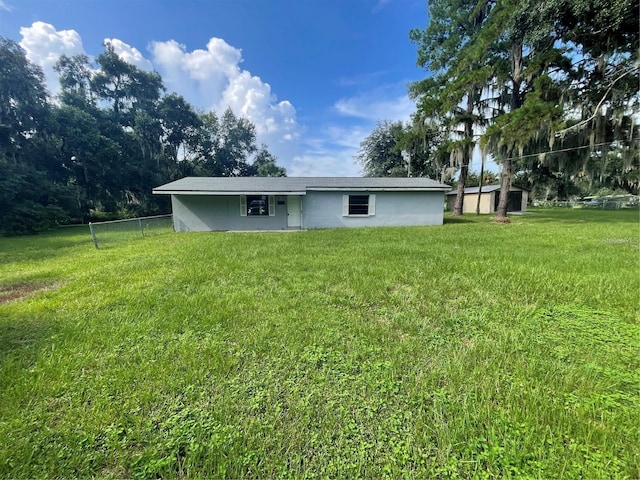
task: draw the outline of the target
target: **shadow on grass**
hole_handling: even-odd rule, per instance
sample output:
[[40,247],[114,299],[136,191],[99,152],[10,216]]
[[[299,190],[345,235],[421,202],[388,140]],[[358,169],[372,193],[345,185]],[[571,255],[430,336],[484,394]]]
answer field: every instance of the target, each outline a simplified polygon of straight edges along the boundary
[[8,358],[13,357],[13,361],[20,367],[25,368],[32,364],[36,359],[42,349],[51,337],[55,334],[55,330],[50,322],[45,320],[28,318],[17,315],[13,315],[0,321],[0,364],[3,364]]
[[484,215],[468,214],[464,216],[453,216],[450,214],[445,214],[443,222],[445,224],[462,224],[481,223],[485,223],[492,220],[493,216],[488,215]]
[[61,250],[66,248],[81,247],[94,248],[92,242],[88,226],[82,225],[83,226],[62,227],[46,232],[38,234],[0,237],[0,264],[13,262],[25,259],[34,260],[44,260],[61,255]]

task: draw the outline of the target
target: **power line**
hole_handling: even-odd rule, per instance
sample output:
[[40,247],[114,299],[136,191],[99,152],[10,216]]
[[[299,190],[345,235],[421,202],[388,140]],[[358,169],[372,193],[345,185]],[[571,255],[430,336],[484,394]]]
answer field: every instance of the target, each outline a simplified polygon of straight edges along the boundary
[[[581,149],[598,147],[606,145],[611,145],[617,141],[613,141],[611,142],[606,142],[595,144],[592,146],[587,145],[583,146],[575,147],[571,147],[563,149],[544,152],[540,152],[535,154],[530,154],[519,156],[512,157],[501,159],[497,161],[492,156],[492,160],[495,163],[501,162],[507,160],[512,160],[533,157],[538,157],[542,155],[552,154],[565,152],[579,150]],[[469,165],[481,165],[481,162],[473,162]]]

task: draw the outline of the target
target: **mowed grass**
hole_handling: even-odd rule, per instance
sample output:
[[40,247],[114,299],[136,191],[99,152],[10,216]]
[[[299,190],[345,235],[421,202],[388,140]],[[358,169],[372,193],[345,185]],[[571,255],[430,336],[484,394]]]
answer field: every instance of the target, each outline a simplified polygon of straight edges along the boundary
[[497,225],[488,217],[446,218],[445,226],[311,231],[288,233],[171,233],[93,248],[87,229],[67,228],[44,236],[0,239],[0,477],[201,478],[640,478],[640,439],[639,212],[548,210],[513,218],[510,225]]

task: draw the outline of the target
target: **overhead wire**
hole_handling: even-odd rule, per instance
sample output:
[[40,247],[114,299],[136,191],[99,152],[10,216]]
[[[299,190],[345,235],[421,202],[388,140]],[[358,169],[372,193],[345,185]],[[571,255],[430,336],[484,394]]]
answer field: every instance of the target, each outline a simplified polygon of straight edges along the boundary
[[[587,148],[591,148],[600,147],[606,145],[610,145],[618,141],[612,141],[610,142],[604,142],[596,144],[592,146],[588,145],[575,147],[570,147],[562,149],[536,153],[534,154],[528,154],[520,156],[509,157],[504,159],[496,160],[493,156],[489,161],[498,164],[506,160],[513,160],[532,157],[538,157],[541,155],[545,155],[565,152],[579,150]],[[470,162],[469,165],[481,165],[483,162]]]

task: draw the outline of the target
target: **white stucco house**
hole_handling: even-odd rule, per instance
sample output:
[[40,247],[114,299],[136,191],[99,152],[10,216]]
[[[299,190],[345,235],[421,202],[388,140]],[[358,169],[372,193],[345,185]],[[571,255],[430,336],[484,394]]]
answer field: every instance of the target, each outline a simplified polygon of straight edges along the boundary
[[[480,214],[496,213],[500,195],[501,185],[488,185],[482,187],[481,193],[479,187],[469,187],[464,189],[463,213],[475,213],[477,207],[478,195],[480,195]],[[511,185],[507,202],[507,212],[525,212],[527,208],[529,190]],[[446,194],[448,211],[453,211],[457,194],[457,190],[452,190]]]
[[186,177],[182,179],[154,188],[153,193],[159,195],[170,195],[173,213],[174,229],[178,231],[254,230],[278,230],[353,227],[439,225],[443,223],[444,194],[452,187],[426,178],[281,177]]

